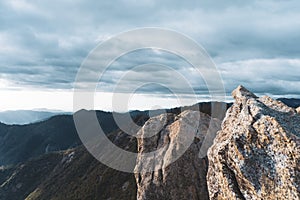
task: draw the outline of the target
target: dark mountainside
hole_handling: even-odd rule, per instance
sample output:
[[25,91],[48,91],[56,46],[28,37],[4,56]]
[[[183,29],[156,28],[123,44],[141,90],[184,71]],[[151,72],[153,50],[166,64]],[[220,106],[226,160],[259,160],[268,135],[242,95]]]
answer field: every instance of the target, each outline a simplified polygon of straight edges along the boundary
[[[144,174],[133,174],[116,171],[105,166],[92,157],[81,144],[76,132],[72,116],[55,116],[43,122],[22,126],[9,126],[0,123],[0,161],[7,166],[0,167],[0,200],[19,200],[23,199],[32,200],[55,199],[59,200],[78,199],[107,199],[112,200],[117,199],[204,199],[232,199],[232,195],[239,199],[260,199],[259,193],[253,188],[248,188],[251,192],[246,194],[243,188],[254,183],[264,187],[264,191],[269,192],[275,188],[275,179],[261,179],[260,176],[268,176],[268,171],[272,172],[274,166],[267,163],[273,163],[280,168],[280,160],[284,158],[291,159],[300,167],[298,151],[293,152],[294,158],[284,152],[279,155],[270,155],[266,148],[257,146],[256,140],[249,140],[249,149],[254,155],[246,158],[246,165],[235,160],[234,154],[224,156],[215,150],[210,150],[209,156],[202,159],[198,157],[199,149],[208,130],[208,124],[211,118],[211,103],[199,103],[201,119],[199,127],[195,123],[198,115],[195,106],[171,109],[165,114],[161,111],[151,112],[156,114],[149,119],[148,112],[135,111],[131,113],[133,120],[140,125],[144,125],[139,134],[144,134],[153,120],[163,119],[167,115],[170,119],[167,124],[158,135],[146,140],[139,140],[122,132],[115,124],[111,113],[97,112],[97,116],[111,141],[126,150],[134,152],[150,151],[157,148],[166,147],[163,156],[163,163],[170,158],[171,152],[180,146],[180,137],[190,132],[197,132],[194,142],[181,158],[162,171]],[[284,191],[293,199],[299,190],[299,170],[295,169],[293,173],[282,171],[278,177],[289,177],[289,179],[281,179],[281,184],[287,187]],[[217,134],[217,131],[221,129],[220,124],[225,113],[213,117],[214,127],[210,136],[218,135],[213,145],[215,149],[223,150],[216,146],[221,145],[223,139],[230,140],[223,123],[222,131]],[[231,127],[238,127],[235,121],[240,116],[228,113],[225,120],[229,121]],[[246,107],[246,104],[253,108],[252,101],[245,99],[240,105],[238,98],[232,109]],[[261,172],[254,178],[248,177],[251,173],[251,166],[257,166],[256,171]],[[211,180],[219,180],[223,183],[225,177],[230,183],[228,188],[222,186],[217,182]],[[295,109],[291,109],[290,115],[296,122],[298,118]],[[277,102],[271,104],[267,102],[261,108],[269,107],[276,108]],[[212,167],[212,163],[221,161],[217,171]],[[268,159],[256,160],[259,154],[265,157],[269,155]],[[138,158],[136,167],[146,164]],[[266,122],[265,129],[269,130],[274,128]],[[282,163],[292,170],[291,162]],[[241,118],[240,123],[247,124],[247,118]],[[291,135],[290,141],[297,140],[297,136]],[[285,130],[289,125],[280,121]],[[221,188],[223,196],[218,193],[216,188]],[[271,137],[260,132],[262,138]],[[293,148],[299,149],[298,141]],[[295,126],[293,131],[300,132]],[[227,108],[233,104],[223,105]],[[263,115],[267,115],[268,108]],[[244,137],[240,131],[241,139]],[[260,151],[254,151],[259,147]],[[278,176],[273,174],[272,178]],[[279,128],[279,132],[284,133]],[[275,140],[280,144],[280,140]],[[290,180],[295,180],[292,184]],[[209,173],[206,178],[207,170]]]
[[[81,142],[77,134],[72,115],[57,115],[45,121],[26,125],[10,125],[0,124],[0,165],[16,164],[27,160],[30,158],[45,154],[46,153],[55,151],[64,150],[75,147],[81,144]],[[107,112],[97,111],[97,117],[99,122],[105,133],[109,133],[118,129],[113,119],[112,113]],[[83,110],[81,112],[88,112]]]
[[[21,164],[1,170],[0,175],[1,186],[0,191],[0,200],[37,199],[41,200],[56,199],[68,199],[72,200],[77,199],[135,199],[136,193],[136,186],[133,174],[119,172],[109,168],[102,164],[91,156],[82,145],[74,149],[70,149],[65,151],[49,153]],[[131,144],[130,148],[135,149],[135,142],[127,140],[123,138],[125,143],[129,142]],[[120,146],[125,149],[125,146]]]
[[300,99],[290,98],[278,98],[280,99],[276,99],[282,102],[288,106],[294,108],[296,108],[300,106]]
[[48,152],[66,149],[76,146],[81,142],[76,134],[76,132],[73,121],[71,117],[67,115],[59,115],[51,118],[45,121],[27,125],[2,125],[0,132],[0,165],[14,164],[25,161],[30,158],[38,156]]

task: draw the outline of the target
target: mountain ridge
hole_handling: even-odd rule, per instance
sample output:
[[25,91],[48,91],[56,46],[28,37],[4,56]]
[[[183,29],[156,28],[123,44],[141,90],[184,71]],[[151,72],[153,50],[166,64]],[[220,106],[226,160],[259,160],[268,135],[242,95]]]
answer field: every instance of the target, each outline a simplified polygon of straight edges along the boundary
[[[225,104],[230,108],[219,116],[226,116],[221,125],[221,120],[214,117],[215,129],[208,129],[212,116],[206,113],[200,113],[201,117],[200,126],[195,124],[198,120],[197,107],[175,108],[165,113],[157,112],[157,115],[149,117],[146,112],[134,112],[134,121],[142,126],[138,134],[148,134],[147,131],[153,131],[151,127],[155,125],[154,121],[165,121],[163,116],[170,116],[168,122],[157,135],[147,139],[143,138],[138,139],[113,126],[104,126],[108,130],[107,137],[116,145],[125,150],[139,153],[152,151],[157,148],[167,148],[162,155],[163,161],[161,166],[157,161],[158,170],[148,173],[136,172],[134,174],[117,171],[102,164],[90,155],[83,145],[78,144],[73,147],[29,157],[21,162],[0,168],[0,199],[11,200],[41,200],[52,199],[56,200],[81,199],[104,199],[115,200],[136,199],[140,200],[151,199],[217,199],[259,199],[263,198],[274,199],[288,195],[289,199],[297,199],[300,192],[295,186],[300,185],[300,171],[294,163],[299,163],[299,128],[296,122],[300,117],[295,108],[291,108],[280,102],[267,97],[258,97],[243,87],[239,87],[233,94],[235,101],[232,105]],[[195,133],[192,144],[179,159],[169,165],[165,165],[172,159],[171,153],[183,146],[180,138]],[[203,158],[199,157],[200,149],[208,135],[213,142],[209,149],[208,156]],[[295,171],[295,175],[283,170],[274,175],[274,167],[282,164]],[[143,157],[138,157],[136,167],[147,167],[147,162],[152,163],[151,159],[144,163]],[[108,113],[98,112],[97,116],[109,121],[113,117]],[[255,156],[246,157],[242,146],[244,146]],[[209,104],[204,104],[200,110],[205,112],[209,111]],[[291,147],[286,153],[282,147],[286,145]],[[272,145],[269,149],[259,143]],[[0,142],[5,134],[0,131]],[[282,190],[275,185],[279,184],[284,186]],[[67,116],[69,123],[73,122],[72,118]],[[289,124],[287,117],[292,119],[293,123]],[[0,128],[9,126],[0,123]],[[61,120],[60,116],[51,120]],[[281,152],[280,156],[273,152]],[[256,171],[251,171],[254,165]],[[94,112],[84,110],[80,112]],[[279,144],[278,148],[272,144]],[[257,188],[265,188],[258,191]],[[267,175],[272,172],[271,176]]]
[[[73,115],[63,114],[54,116],[53,116],[46,120],[24,125],[7,125],[0,122],[0,165],[16,164],[20,162],[23,162],[32,157],[38,156],[48,152],[63,150],[81,145],[81,141],[78,136],[73,119]],[[81,112],[87,112],[91,113],[95,112],[102,129],[107,134],[118,129],[118,126],[114,120],[113,114],[117,115],[122,118],[122,116],[128,113],[115,113],[104,111],[84,110],[84,109],[75,113],[75,115]],[[210,113],[211,107],[211,103],[201,103],[191,106],[180,107],[164,110],[156,110],[150,112],[153,116],[165,112],[178,114],[183,110],[189,109],[200,110],[205,113],[212,114]],[[149,111],[135,111],[130,113],[131,117],[135,118],[140,116],[149,117]],[[231,104],[223,104],[228,107]],[[219,104],[216,101],[215,104]]]

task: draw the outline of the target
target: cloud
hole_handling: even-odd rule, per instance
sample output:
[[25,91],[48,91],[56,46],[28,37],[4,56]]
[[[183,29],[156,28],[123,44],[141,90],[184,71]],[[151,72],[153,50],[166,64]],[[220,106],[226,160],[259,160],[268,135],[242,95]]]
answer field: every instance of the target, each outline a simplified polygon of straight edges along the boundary
[[246,87],[255,92],[261,94],[268,94],[273,96],[280,95],[282,96],[287,95],[293,95],[300,97],[300,89],[299,91],[300,84],[299,80],[300,68],[300,59],[253,59],[251,60],[247,60],[224,63],[218,66],[218,68],[223,78],[226,89],[229,94],[235,87],[237,83],[241,83]]
[[[207,0],[194,2],[174,0],[160,1],[139,1],[133,0],[127,1],[121,0],[113,1],[86,1],[82,0],[68,1],[44,1],[14,0],[14,1],[0,1],[0,79],[11,84],[0,84],[2,89],[31,88],[71,89],[80,65],[89,52],[101,41],[123,31],[140,27],[162,27],[176,30],[193,38],[205,48],[214,60],[223,78],[227,93],[239,84],[243,84],[260,93],[270,93],[276,95],[299,95],[299,73],[300,43],[300,2],[296,0],[279,1],[271,0],[261,1],[257,0],[253,1],[234,0],[224,1],[211,1]],[[102,80],[103,90],[112,91],[113,87],[122,75],[135,66],[150,63],[158,63],[171,66],[187,79],[198,94],[206,94],[207,90],[203,79],[196,74],[186,62],[171,54],[152,50],[146,50],[127,55],[117,60],[106,73]],[[136,72],[135,77],[122,86],[125,90],[135,84],[139,84],[153,77],[159,81],[176,84],[176,80],[163,70],[147,68],[144,73]],[[139,93],[166,93],[165,88],[153,85],[139,89]],[[184,87],[178,91],[184,93]]]

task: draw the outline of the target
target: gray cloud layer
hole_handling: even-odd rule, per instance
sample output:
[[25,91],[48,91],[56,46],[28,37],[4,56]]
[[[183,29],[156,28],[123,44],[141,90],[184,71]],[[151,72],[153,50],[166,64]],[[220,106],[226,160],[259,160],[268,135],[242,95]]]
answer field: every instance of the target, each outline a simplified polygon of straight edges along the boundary
[[[300,65],[300,2],[296,0],[282,0],[248,1],[241,0],[219,1],[211,1],[207,0],[194,2],[186,1],[154,1],[150,0],[142,1],[131,0],[103,1],[86,1],[82,0],[68,1],[44,1],[14,0],[0,2],[0,79],[11,81],[13,86],[66,89],[71,88],[80,64],[90,51],[98,43],[119,32],[134,28],[149,26],[161,27],[173,29],[191,37],[204,46],[215,61],[223,78],[227,93],[239,84],[244,84],[257,92],[278,95],[299,95]],[[132,67],[140,64],[152,62],[169,65],[175,68],[189,80],[197,93],[201,94],[207,91],[203,80],[193,73],[187,64],[176,56],[165,53],[159,54],[149,51],[141,51],[125,56],[116,62],[103,78],[102,83],[104,91],[112,91],[114,85],[125,72]],[[137,72],[133,80],[125,82],[128,86],[142,82],[151,77],[176,84],[173,77],[169,77],[168,73],[160,72],[156,69],[148,69],[143,72]],[[146,93],[157,92],[166,93],[165,88],[152,85],[139,90]]]

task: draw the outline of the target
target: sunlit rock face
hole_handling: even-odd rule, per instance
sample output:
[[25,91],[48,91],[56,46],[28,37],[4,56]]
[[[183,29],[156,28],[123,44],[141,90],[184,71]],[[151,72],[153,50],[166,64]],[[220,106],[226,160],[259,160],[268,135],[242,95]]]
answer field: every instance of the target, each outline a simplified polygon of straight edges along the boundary
[[299,115],[300,113],[300,108],[299,106],[296,110]]
[[[170,114],[163,114],[149,119],[138,134],[142,137],[138,141],[138,150],[139,154],[137,160],[136,169],[140,172],[135,174],[137,185],[137,200],[179,199],[183,200],[208,199],[208,194],[206,182],[206,177],[208,165],[207,157],[202,158],[199,154],[203,142],[208,133],[211,139],[220,128],[220,120],[213,118],[206,114],[201,113],[197,111],[191,111],[187,110],[178,115]],[[158,149],[162,150],[149,157],[142,155],[148,152],[156,151]],[[191,139],[192,142],[189,144],[187,149],[185,149],[186,141]],[[146,136],[153,135],[154,132],[159,132],[153,136],[146,138]],[[174,161],[181,152],[184,154]]]
[[266,199],[270,200],[274,199],[300,199],[300,122],[299,107],[297,110],[289,107],[279,101],[274,100],[266,96],[259,98],[242,86],[240,86],[231,93],[236,100],[232,107],[228,109],[226,116],[222,124],[222,130],[218,132],[213,144],[208,152],[209,167],[207,177],[207,182],[210,199],[247,199],[251,200],[260,199]]

